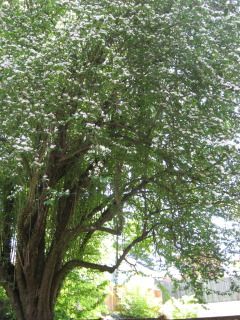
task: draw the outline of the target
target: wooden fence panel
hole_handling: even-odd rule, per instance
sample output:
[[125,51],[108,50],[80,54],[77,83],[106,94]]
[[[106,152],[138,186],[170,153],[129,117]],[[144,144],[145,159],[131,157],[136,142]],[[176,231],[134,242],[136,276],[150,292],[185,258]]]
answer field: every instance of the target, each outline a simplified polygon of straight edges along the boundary
[[[174,319],[177,320],[240,320],[240,315],[235,315],[237,316],[230,316],[214,317],[210,317],[194,318],[190,318],[178,319]],[[158,318],[127,318],[120,318],[117,320],[158,320]]]
[[[216,281],[209,281],[207,285],[205,286],[206,288],[205,292],[203,297],[206,303],[224,302],[229,301],[240,301],[240,289],[237,291],[233,292],[233,290],[231,293],[231,287],[233,283],[240,288],[240,280],[236,278],[237,279],[224,278],[224,279],[214,282]],[[185,289],[183,284],[178,289],[174,290],[173,284],[171,282],[167,281],[161,281],[161,284],[169,291],[170,295],[176,298],[180,298],[185,295],[193,295],[194,292],[191,288]],[[209,289],[211,292],[209,295],[207,292]]]

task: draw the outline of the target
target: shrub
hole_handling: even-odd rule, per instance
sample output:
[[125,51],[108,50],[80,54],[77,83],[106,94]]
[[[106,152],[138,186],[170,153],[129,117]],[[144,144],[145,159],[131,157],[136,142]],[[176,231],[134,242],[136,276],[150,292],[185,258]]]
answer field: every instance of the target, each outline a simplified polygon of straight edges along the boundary
[[121,316],[126,317],[133,317],[131,318],[140,317],[158,317],[160,313],[160,304],[159,299],[157,299],[154,295],[152,291],[141,292],[141,290],[137,287],[134,288],[126,292],[120,302],[119,307],[119,312]]
[[106,307],[104,303],[106,288],[108,282],[105,280],[103,275],[93,272],[79,271],[75,270],[70,273],[66,279],[63,287],[58,298],[57,303],[55,309],[55,320],[67,320],[74,319],[74,320],[90,318],[96,318],[100,317],[102,313],[106,312]]
[[8,298],[5,293],[4,289],[1,286],[0,288],[0,315],[2,320],[14,320],[16,319],[13,311]]
[[198,310],[199,308],[197,304],[196,306],[197,300],[192,296],[184,296],[180,299],[177,299],[173,298],[169,299],[164,305],[164,310],[172,319],[191,318],[197,317]]

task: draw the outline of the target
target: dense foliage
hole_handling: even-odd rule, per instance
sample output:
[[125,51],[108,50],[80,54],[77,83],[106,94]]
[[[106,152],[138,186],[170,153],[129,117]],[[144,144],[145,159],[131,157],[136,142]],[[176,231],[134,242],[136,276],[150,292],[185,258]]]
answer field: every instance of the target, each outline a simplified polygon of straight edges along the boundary
[[2,319],[5,320],[14,320],[16,319],[14,315],[13,309],[5,292],[3,288],[1,286],[0,289],[0,314]]
[[76,320],[81,319],[95,319],[100,318],[103,313],[107,314],[107,307],[104,301],[106,297],[107,293],[107,286],[108,282],[103,279],[102,275],[97,274],[92,272],[80,272],[72,271],[67,277],[64,282],[63,287],[59,295],[55,308],[55,318],[61,320],[67,320],[72,319]]
[[153,290],[143,290],[139,284],[135,284],[135,286],[132,286],[130,290],[124,290],[123,294],[119,298],[119,303],[117,307],[117,310],[121,318],[156,318],[160,315],[161,307],[161,300],[155,297]]
[[[144,241],[146,247],[153,245],[157,254],[168,264],[176,267],[196,284],[203,278],[215,278],[222,273],[223,248],[219,242],[225,235],[219,234],[213,218],[222,217],[227,220],[235,218],[237,209],[239,157],[239,121],[238,94],[239,72],[238,1],[200,0],[98,1],[15,1],[1,1],[0,16],[0,97],[1,101],[0,154],[0,282],[5,288],[19,319],[52,320],[54,305],[64,279],[72,268],[80,267],[113,272],[135,246],[135,253],[141,252],[140,244]],[[91,248],[105,234],[122,236],[121,245],[117,245],[118,257],[114,265],[107,265],[103,258],[96,261]]]

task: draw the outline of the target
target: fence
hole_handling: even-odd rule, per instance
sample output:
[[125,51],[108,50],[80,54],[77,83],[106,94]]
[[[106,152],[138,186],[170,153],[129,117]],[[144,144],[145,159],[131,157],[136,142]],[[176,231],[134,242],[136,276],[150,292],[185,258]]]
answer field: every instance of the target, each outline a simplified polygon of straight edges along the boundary
[[[230,316],[216,317],[212,317],[196,318],[192,318],[178,319],[174,319],[177,320],[240,320],[240,315],[235,315],[237,316]],[[117,320],[159,320],[159,318],[120,318]],[[91,319],[85,319],[85,320],[89,320]],[[95,320],[99,320],[101,319],[96,319]],[[92,319],[90,320],[94,320],[94,319]]]
[[[206,303],[222,302],[229,301],[240,301],[240,290],[236,291],[231,291],[232,284],[239,287],[240,289],[240,280],[236,278],[236,279],[225,278],[216,282],[214,281],[209,281],[207,285],[205,287],[206,289],[203,297]],[[177,289],[175,290],[172,283],[167,281],[161,281],[161,284],[169,291],[170,295],[176,298],[180,298],[184,295],[190,295],[194,294],[193,290],[191,288],[187,289],[184,288],[184,285],[182,285]],[[207,293],[209,291],[212,293]]]
[[[176,319],[174,320],[240,320],[240,315],[235,315],[237,316],[228,316],[216,317],[212,317],[194,318]],[[118,320],[159,320],[159,318],[118,318]],[[99,319],[82,319],[85,320],[105,320],[101,318]],[[170,318],[169,320],[171,320]]]
[[196,318],[180,319],[177,320],[240,320],[240,315],[235,315],[237,316],[232,316],[216,317],[212,317]]

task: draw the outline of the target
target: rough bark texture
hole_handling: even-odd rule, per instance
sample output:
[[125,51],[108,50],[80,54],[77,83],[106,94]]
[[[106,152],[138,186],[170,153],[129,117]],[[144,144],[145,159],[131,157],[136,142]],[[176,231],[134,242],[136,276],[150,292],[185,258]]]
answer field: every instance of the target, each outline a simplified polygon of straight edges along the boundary
[[[51,295],[51,282],[47,284],[47,279],[50,279],[51,274],[45,275],[45,278],[40,281],[34,281],[31,277],[26,274],[21,267],[15,269],[16,278],[8,283],[5,282],[5,288],[8,295],[10,299],[11,304],[16,314],[18,320],[30,320],[34,319],[39,320],[49,320],[53,319],[53,309],[54,305],[52,300],[53,298]],[[30,276],[32,271],[29,267],[28,271]],[[19,260],[16,261],[19,263]],[[44,273],[44,270],[41,271]]]
[[[38,187],[36,187],[36,181],[30,181],[31,187],[29,193],[29,200],[18,220],[18,230],[16,242],[16,247],[11,242],[12,234],[10,229],[6,228],[5,233],[6,244],[2,251],[2,258],[0,264],[0,282],[4,287],[10,299],[12,306],[15,311],[18,320],[52,320],[54,315],[54,306],[59,292],[65,277],[72,269],[77,267],[94,269],[102,272],[107,271],[111,273],[115,271],[134,245],[146,238],[151,230],[143,229],[142,233],[126,246],[122,253],[119,257],[114,266],[102,265],[77,259],[75,259],[64,262],[64,256],[71,242],[82,232],[84,236],[81,249],[83,253],[86,245],[91,238],[95,231],[106,232],[112,234],[119,234],[120,230],[115,230],[104,226],[104,223],[112,219],[116,215],[117,207],[114,197],[107,207],[103,204],[104,209],[98,219],[90,225],[83,221],[76,225],[70,229],[68,223],[74,211],[77,199],[76,194],[80,193],[83,186],[88,186],[87,174],[91,167],[90,165],[84,174],[81,175],[77,185],[72,187],[69,197],[59,200],[58,207],[56,213],[56,228],[51,241],[50,245],[46,246],[46,220],[49,208],[45,204],[45,190],[38,181]],[[119,201],[122,202],[133,195],[146,184],[150,180],[144,180],[123,196]],[[49,184],[55,184],[61,174],[60,168],[57,175],[53,168],[49,174],[52,178]],[[11,215],[13,208],[11,202],[6,202],[5,207],[5,211]],[[32,200],[32,196],[38,199],[37,207]],[[92,214],[101,209],[98,205],[94,210]],[[32,180],[37,179],[33,175]]]

